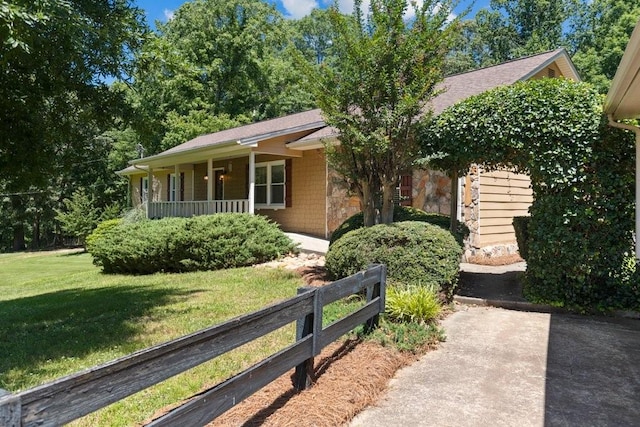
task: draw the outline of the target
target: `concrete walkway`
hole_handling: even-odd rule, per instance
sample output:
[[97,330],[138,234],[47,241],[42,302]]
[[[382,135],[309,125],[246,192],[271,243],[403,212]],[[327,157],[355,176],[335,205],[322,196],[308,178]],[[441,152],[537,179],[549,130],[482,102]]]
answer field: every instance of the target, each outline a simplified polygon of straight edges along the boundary
[[298,244],[302,252],[315,253],[321,255],[325,255],[328,249],[329,245],[329,241],[327,240],[302,234],[296,233],[284,233],[291,238],[293,242]]
[[[391,382],[387,395],[377,406],[366,409],[351,422],[351,427],[390,426],[640,426],[640,320],[507,310],[501,308],[456,304],[457,310],[442,322],[448,339],[438,349],[427,354],[414,364],[401,370]],[[485,269],[484,274],[497,273],[492,276],[470,276],[473,280],[467,283],[467,291],[472,290],[471,283],[479,283],[479,288],[493,296],[510,292],[511,285],[498,289],[496,280],[512,279],[508,271],[498,273]],[[476,293],[468,292],[472,299]]]

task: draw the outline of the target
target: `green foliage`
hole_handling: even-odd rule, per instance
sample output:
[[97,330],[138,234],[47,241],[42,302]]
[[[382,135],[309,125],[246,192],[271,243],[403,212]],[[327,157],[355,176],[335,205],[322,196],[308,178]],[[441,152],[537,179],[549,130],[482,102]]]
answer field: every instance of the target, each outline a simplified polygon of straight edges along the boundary
[[163,122],[167,130],[162,140],[160,149],[164,151],[190,140],[198,136],[223,130],[239,126],[249,121],[241,115],[232,120],[227,113],[217,116],[203,110],[190,110],[185,117],[174,111],[168,112]]
[[526,260],[528,257],[528,250],[529,234],[528,229],[530,218],[529,216],[518,216],[513,218],[513,225],[515,232],[517,242],[520,256]]
[[104,273],[149,274],[161,271],[168,272],[177,272],[220,269],[251,265],[275,259],[294,250],[294,246],[290,239],[280,230],[276,224],[261,216],[244,214],[217,214],[208,216],[198,216],[190,218],[169,218],[132,222],[125,222],[105,230],[100,238],[93,240],[90,249],[95,264],[103,267]]
[[121,224],[122,224],[123,220],[119,218],[109,219],[103,221],[99,223],[93,231],[87,236],[86,241],[87,252],[92,252],[92,249],[95,242],[102,238],[113,228]]
[[[433,213],[428,213],[416,208],[395,205],[394,208],[394,222],[415,221],[426,222],[440,227],[446,230],[450,230],[450,217],[444,215]],[[364,227],[363,213],[359,212],[346,220],[332,233],[330,240],[330,246],[341,237],[351,231]],[[464,239],[468,236],[469,232],[468,228],[463,223],[458,223],[458,231],[455,236],[461,246]]]
[[575,6],[576,0],[490,0],[489,7],[480,9],[473,18],[464,22],[453,49],[448,55],[446,65],[447,74],[464,72],[481,67],[502,63],[513,59],[556,49],[565,45],[567,35],[565,29],[569,28],[569,22],[573,20],[578,10]]
[[274,5],[260,0],[196,0],[183,3],[176,11],[173,19],[157,26],[157,32],[147,38],[141,52],[137,57],[133,101],[137,107],[138,119],[134,125],[150,155],[185,141],[198,132],[212,132],[235,122],[242,123],[270,118],[308,109],[312,106],[310,97],[302,87],[303,76],[286,53],[288,44],[291,39],[290,28]]
[[462,251],[460,246],[449,232],[437,226],[422,222],[410,221],[401,223],[383,224],[362,228],[349,232],[331,245],[326,256],[326,269],[335,278],[345,277],[364,269],[372,263],[386,264],[389,278],[407,285],[418,285],[423,286],[434,292],[442,292],[447,296],[451,295],[457,282],[460,259]]
[[572,30],[569,36],[569,43],[573,54],[572,58],[583,80],[594,84],[600,93],[607,93],[631,34],[640,17],[640,5],[637,1],[619,0],[581,0],[575,18],[572,23]]
[[386,294],[386,312],[390,319],[398,322],[415,323],[420,323],[422,324],[432,322],[440,313],[442,308],[436,294],[431,290],[423,286],[388,286]]
[[530,209],[529,237],[525,293],[535,301],[588,308],[617,307],[631,298],[621,295],[632,287],[624,266],[633,246],[634,155],[632,134],[609,127],[602,113],[602,98],[592,85],[557,79],[542,79],[496,89],[468,99],[444,111],[423,135],[426,152],[440,154],[431,162],[441,167],[463,171],[472,163],[481,163],[487,170],[505,166],[531,174],[534,201]]
[[56,220],[60,222],[63,231],[70,236],[77,237],[82,245],[84,244],[87,237],[97,225],[99,216],[93,200],[82,188],[74,192],[71,199],[64,199],[65,210],[56,210],[57,215]]
[[423,348],[445,340],[444,331],[437,325],[433,323],[424,324],[422,323],[404,323],[390,322],[383,317],[378,328],[364,338],[378,342],[382,345],[395,348],[401,351],[405,351],[413,353],[419,353]]
[[[361,1],[354,2],[354,17],[345,17],[334,7],[329,11],[334,35],[332,47],[332,66],[313,67],[305,60],[300,61],[310,76],[308,82],[327,123],[339,131],[340,146],[326,146],[327,160],[362,201],[365,226],[374,225],[376,200],[382,200],[380,223],[390,223],[393,218],[393,197],[401,174],[411,167],[417,154],[416,135],[419,117],[424,114],[426,105],[437,93],[436,85],[442,80],[442,65],[458,22],[448,23],[451,1],[424,1],[421,6],[405,0],[377,0],[370,3],[369,13],[363,14]],[[416,17],[409,23],[403,17],[411,9]]]

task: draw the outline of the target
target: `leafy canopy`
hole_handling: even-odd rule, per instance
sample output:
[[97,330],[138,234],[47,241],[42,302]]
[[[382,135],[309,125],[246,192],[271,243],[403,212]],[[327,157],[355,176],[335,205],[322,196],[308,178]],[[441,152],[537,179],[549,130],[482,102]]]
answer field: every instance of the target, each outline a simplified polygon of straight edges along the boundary
[[[329,10],[334,35],[331,62],[316,68],[307,65],[310,86],[327,123],[339,130],[339,146],[326,146],[328,161],[361,200],[365,217],[365,226],[374,224],[374,211],[382,198],[381,222],[391,222],[393,218],[393,195],[400,175],[411,167],[417,155],[416,135],[420,118],[424,116],[426,103],[437,94],[436,86],[442,79],[442,63],[458,25],[448,22],[451,2],[424,1],[421,7],[405,0],[373,0],[366,20],[361,9],[361,1],[355,1],[354,16],[343,16],[335,7]],[[412,8],[416,18],[406,20],[407,13]]]

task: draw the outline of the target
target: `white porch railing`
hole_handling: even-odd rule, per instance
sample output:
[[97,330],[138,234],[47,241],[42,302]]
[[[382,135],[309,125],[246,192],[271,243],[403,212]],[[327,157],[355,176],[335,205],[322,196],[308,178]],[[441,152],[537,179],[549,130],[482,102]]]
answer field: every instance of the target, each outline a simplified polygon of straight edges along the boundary
[[234,213],[245,213],[249,212],[249,201],[245,199],[238,199],[236,200],[222,200],[200,201],[161,202],[153,202],[149,203],[148,212],[148,218],[179,217],[187,217],[210,214],[231,212]]

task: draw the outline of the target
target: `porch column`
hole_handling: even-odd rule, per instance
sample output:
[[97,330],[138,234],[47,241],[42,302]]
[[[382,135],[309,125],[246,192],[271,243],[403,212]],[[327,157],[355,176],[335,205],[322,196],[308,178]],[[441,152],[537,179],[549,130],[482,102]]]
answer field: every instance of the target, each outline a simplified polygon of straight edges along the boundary
[[[153,171],[151,167],[148,168],[148,172],[147,179],[148,177],[147,190],[146,211],[146,215],[148,219],[149,218],[150,210],[150,205],[152,201],[154,196],[153,191]],[[142,198],[142,193],[141,196]]]
[[207,162],[207,201],[210,201],[214,198],[212,197],[213,191],[213,182],[214,178],[213,173],[213,159],[209,158]]
[[249,155],[249,190],[248,195],[249,213],[254,215],[255,207],[255,154],[252,150]]

